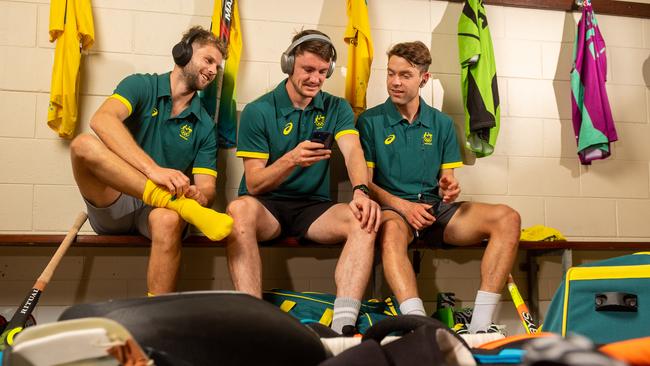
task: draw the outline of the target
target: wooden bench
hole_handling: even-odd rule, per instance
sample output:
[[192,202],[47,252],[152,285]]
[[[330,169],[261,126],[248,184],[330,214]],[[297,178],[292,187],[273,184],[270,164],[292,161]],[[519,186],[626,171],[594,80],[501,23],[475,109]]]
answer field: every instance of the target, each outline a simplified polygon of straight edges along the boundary
[[[539,303],[538,277],[537,273],[539,269],[538,258],[545,255],[561,255],[564,273],[573,264],[572,250],[623,251],[650,251],[650,242],[610,241],[566,241],[544,242],[531,242],[521,241],[518,249],[525,251],[526,255],[525,261],[520,264],[520,269],[526,273],[527,277],[525,287],[528,291],[529,296],[529,307],[532,315],[538,319]],[[77,236],[73,246],[80,247],[97,247],[128,248],[147,247],[151,244],[147,238],[137,235],[89,235],[83,234]],[[58,246],[66,235],[21,234],[0,234],[0,247],[51,247]],[[338,248],[341,244],[327,245],[312,243],[301,244],[294,238],[288,238],[263,244],[263,246],[280,248],[301,247]],[[225,242],[213,242],[203,236],[189,236],[182,244],[186,247],[223,247]],[[372,294],[380,296],[383,278],[382,267],[376,264],[372,282]],[[410,247],[414,251],[413,256],[414,269],[418,272],[421,258],[419,250],[429,248],[424,242],[418,242]],[[461,247],[458,249],[484,249],[485,243],[466,247]]]

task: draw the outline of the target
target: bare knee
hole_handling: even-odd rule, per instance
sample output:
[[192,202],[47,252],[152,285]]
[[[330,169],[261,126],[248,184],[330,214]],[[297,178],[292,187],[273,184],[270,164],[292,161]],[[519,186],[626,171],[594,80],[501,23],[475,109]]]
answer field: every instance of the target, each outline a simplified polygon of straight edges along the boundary
[[252,197],[244,196],[230,202],[225,211],[233,218],[233,229],[228,239],[228,244],[237,242],[239,238],[245,235],[255,235],[257,228],[257,218],[260,207],[260,203]]
[[518,212],[513,209],[509,206],[500,204],[501,205],[497,205],[495,217],[497,217],[499,222],[501,226],[508,228],[517,229],[515,230],[519,231],[521,227],[521,218]]
[[93,157],[98,155],[101,148],[104,148],[103,144],[99,141],[97,137],[86,133],[78,136],[71,142],[70,147],[70,153],[73,160],[80,160],[87,161],[92,160]]
[[162,208],[157,208],[152,210],[148,219],[151,233],[154,245],[160,246],[160,249],[167,250],[176,250],[180,249],[181,235],[185,225],[184,220],[175,212],[171,210]]
[[406,253],[408,245],[409,239],[408,229],[401,218],[389,218],[382,223],[379,233],[379,239],[382,251],[382,256]]

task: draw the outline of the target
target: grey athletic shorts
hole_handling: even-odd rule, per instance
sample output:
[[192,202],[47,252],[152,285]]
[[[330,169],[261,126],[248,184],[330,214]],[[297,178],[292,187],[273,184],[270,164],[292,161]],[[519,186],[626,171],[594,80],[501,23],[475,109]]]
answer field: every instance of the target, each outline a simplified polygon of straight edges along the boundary
[[141,200],[125,194],[121,194],[117,200],[107,207],[103,208],[96,207],[84,198],[87,208],[89,221],[96,234],[121,235],[136,234],[138,233],[150,239],[151,239],[148,222],[148,217],[153,208],[147,205]]

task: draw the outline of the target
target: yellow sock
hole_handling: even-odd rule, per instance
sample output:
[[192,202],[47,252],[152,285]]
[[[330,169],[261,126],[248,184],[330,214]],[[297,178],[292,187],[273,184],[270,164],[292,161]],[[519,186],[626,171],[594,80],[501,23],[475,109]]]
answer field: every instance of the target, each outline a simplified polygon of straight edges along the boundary
[[187,222],[195,226],[205,235],[211,240],[216,241],[221,240],[228,236],[232,229],[233,221],[231,217],[202,206],[195,200],[182,197],[172,200],[172,196],[170,192],[158,186],[150,180],[147,180],[143,196],[143,202],[154,207],[164,207],[175,211]]
[[155,294],[151,292],[147,292],[147,297],[153,297],[157,296]]

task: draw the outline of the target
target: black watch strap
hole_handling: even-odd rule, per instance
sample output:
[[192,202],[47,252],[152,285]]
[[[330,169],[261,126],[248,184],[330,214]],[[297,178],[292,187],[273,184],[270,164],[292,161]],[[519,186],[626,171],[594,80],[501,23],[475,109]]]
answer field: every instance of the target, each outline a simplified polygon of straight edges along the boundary
[[360,190],[367,195],[370,196],[370,191],[367,185],[363,184],[360,184],[353,187],[352,192],[354,195],[354,191],[358,189],[359,190]]

